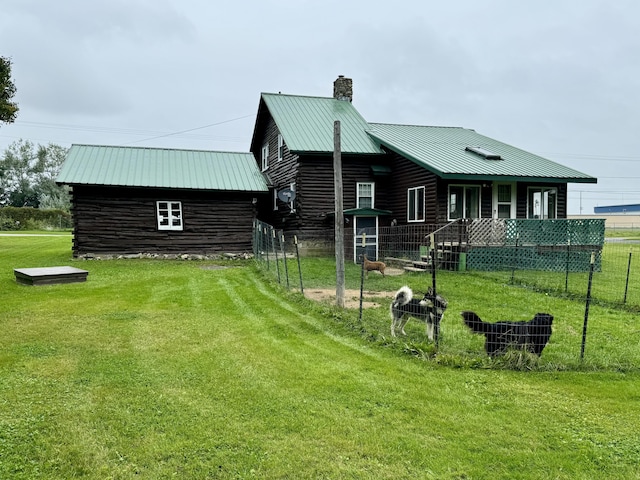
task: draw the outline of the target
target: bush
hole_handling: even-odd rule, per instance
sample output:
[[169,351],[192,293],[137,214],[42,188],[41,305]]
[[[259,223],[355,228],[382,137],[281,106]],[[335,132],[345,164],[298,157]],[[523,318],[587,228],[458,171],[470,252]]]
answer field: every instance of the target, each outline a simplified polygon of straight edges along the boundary
[[8,206],[0,208],[0,230],[8,230],[12,231],[19,230],[43,230],[66,229],[72,228],[72,218],[70,213],[57,209],[52,209],[48,210],[29,207],[12,207]]

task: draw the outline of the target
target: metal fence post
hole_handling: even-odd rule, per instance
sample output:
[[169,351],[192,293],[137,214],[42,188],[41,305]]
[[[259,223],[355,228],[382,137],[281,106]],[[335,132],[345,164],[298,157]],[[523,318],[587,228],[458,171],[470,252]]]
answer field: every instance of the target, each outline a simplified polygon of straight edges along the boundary
[[274,228],[272,228],[272,246],[275,258],[278,282],[280,285],[281,281],[279,263],[278,255],[276,245],[276,232]]
[[570,248],[571,240],[569,239],[568,238],[567,245],[566,265],[565,272],[565,293],[568,292],[569,277],[570,265]]
[[515,272],[517,265],[518,248],[519,242],[519,234],[517,234],[516,237],[515,241],[514,256],[512,266],[511,279],[511,283],[512,285],[515,281]]
[[267,261],[267,269],[269,272],[270,268],[270,263],[269,242],[269,238],[267,234],[267,229],[265,226],[263,229],[263,236],[265,243],[265,250]]
[[[362,257],[361,268],[361,275],[360,290],[359,311],[359,321],[362,322],[363,310],[363,301],[364,279],[365,270],[364,265],[364,253]],[[363,242],[364,240],[364,234],[363,236]]]
[[630,273],[631,264],[632,256],[632,248],[630,248],[630,252],[629,253],[627,270],[625,288],[623,302],[623,304],[626,304],[628,289]]
[[[432,287],[434,299],[437,294],[436,275],[436,255],[435,238],[434,234],[430,234],[430,247],[432,277]],[[434,322],[434,333],[436,349],[439,347],[439,331],[440,331],[438,322]],[[434,309],[434,318],[437,313],[436,310],[435,303],[432,308]]]
[[591,292],[593,275],[595,260],[595,252],[592,252],[590,260],[590,267],[588,283],[588,289],[587,291],[586,302],[584,320],[582,336],[582,341],[580,359],[583,360],[584,356],[585,347],[586,341],[587,328],[590,302],[591,298]]

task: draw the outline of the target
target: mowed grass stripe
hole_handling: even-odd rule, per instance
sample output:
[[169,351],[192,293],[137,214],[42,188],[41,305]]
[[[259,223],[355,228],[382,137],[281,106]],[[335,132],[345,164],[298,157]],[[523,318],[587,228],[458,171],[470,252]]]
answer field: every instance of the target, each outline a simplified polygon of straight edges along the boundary
[[[635,478],[640,460],[637,446],[639,385],[637,372],[514,371],[444,367],[405,355],[395,344],[371,343],[341,324],[352,316],[329,308],[315,308],[265,282],[251,266],[205,271],[201,262],[112,261],[78,263],[91,271],[87,284],[38,288],[16,287],[5,271],[15,260],[0,253],[0,280],[5,281],[0,297],[10,307],[0,318],[0,478],[568,478]],[[443,275],[441,286],[459,306],[471,298],[488,310],[514,302],[528,311],[532,303],[555,307],[556,303],[520,289],[469,282],[449,283]],[[555,310],[575,316],[580,309],[562,301]],[[388,329],[388,313],[380,310],[379,324]],[[614,326],[617,317],[612,314],[607,323]],[[506,292],[496,302],[493,292]],[[480,304],[489,295],[493,303]]]

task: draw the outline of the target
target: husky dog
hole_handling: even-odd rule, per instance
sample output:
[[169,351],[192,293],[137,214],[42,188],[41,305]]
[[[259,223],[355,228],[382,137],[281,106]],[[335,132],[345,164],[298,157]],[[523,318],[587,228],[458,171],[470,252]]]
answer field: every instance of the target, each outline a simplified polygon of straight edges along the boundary
[[384,277],[386,267],[385,263],[380,261],[372,261],[368,260],[367,256],[363,255],[364,269],[366,272],[368,278],[369,271],[379,271]]
[[481,320],[479,316],[471,311],[462,311],[463,322],[473,331],[471,332],[485,335],[485,351],[491,358],[503,353],[510,347],[525,350],[540,356],[551,336],[553,316],[546,313],[537,313],[530,321],[502,321],[495,323],[489,323]]
[[407,286],[403,286],[396,293],[390,306],[391,324],[391,334],[394,338],[398,332],[405,336],[404,327],[410,318],[413,317],[426,323],[426,327],[428,338],[432,341],[438,337],[440,324],[446,310],[448,303],[444,298],[439,295],[434,294],[433,288],[429,288],[427,292],[421,300],[413,299],[413,291]]

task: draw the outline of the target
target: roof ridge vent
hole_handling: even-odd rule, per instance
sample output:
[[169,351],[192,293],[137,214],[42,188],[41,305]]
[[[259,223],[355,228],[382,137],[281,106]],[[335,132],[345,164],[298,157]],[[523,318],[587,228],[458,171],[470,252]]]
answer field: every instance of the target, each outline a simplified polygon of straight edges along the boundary
[[488,160],[502,160],[501,155],[492,152],[482,147],[476,146],[467,146],[464,151],[468,151],[480,156]]

